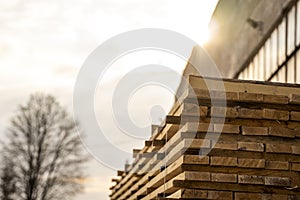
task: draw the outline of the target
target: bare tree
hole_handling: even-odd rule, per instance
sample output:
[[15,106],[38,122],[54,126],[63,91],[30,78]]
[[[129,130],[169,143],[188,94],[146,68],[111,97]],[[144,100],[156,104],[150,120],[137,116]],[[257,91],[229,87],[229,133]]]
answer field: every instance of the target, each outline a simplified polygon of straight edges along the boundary
[[27,104],[19,107],[18,112],[15,117],[12,118],[8,133],[9,142],[5,145],[3,150],[5,155],[3,161],[4,165],[7,165],[12,170],[15,193],[20,200],[44,200],[69,199],[83,189],[82,180],[84,179],[83,170],[84,163],[88,160],[84,151],[73,120],[66,111],[56,100],[53,96],[41,94],[33,94],[30,98]]
[[5,161],[4,165],[2,165],[0,177],[0,196],[1,200],[14,200],[16,197],[16,184],[14,171],[13,166],[13,164],[11,163],[9,158],[5,157],[5,155],[2,155]]

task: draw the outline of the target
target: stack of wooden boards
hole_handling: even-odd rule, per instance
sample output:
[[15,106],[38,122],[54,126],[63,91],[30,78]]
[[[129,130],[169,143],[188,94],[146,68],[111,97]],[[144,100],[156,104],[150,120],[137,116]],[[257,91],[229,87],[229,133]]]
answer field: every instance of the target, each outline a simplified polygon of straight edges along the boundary
[[[268,200],[274,199],[287,200],[300,199],[300,85],[232,80],[205,79],[197,76],[189,76],[189,82],[197,97],[197,101],[190,98],[191,89],[187,89],[181,100],[176,103],[162,126],[154,128],[151,138],[146,142],[142,150],[133,150],[134,162],[130,165],[126,165],[124,171],[118,171],[119,178],[113,179],[115,185],[111,187],[110,199],[114,200],[187,199]],[[223,82],[226,92],[218,91],[209,91],[206,86],[208,82],[212,84]],[[217,103],[212,104],[212,99],[221,101],[226,94],[226,107]],[[208,138],[218,137],[221,130],[221,134],[216,144]],[[219,118],[223,109],[226,113],[226,119]]]

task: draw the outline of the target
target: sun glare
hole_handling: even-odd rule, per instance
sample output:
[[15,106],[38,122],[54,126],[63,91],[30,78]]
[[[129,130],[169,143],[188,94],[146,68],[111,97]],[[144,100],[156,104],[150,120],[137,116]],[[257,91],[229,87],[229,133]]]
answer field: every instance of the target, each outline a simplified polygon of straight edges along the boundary
[[210,35],[211,37],[209,29],[207,27],[203,27],[200,32],[198,43],[201,45],[205,45],[210,39]]
[[210,34],[209,30],[208,25],[210,21],[212,13],[218,1],[216,0],[205,1],[193,0],[186,1],[174,0],[170,0],[168,4],[168,15],[170,22],[171,26],[169,26],[171,29],[179,32],[189,37],[199,44],[203,45],[208,42],[210,38]]

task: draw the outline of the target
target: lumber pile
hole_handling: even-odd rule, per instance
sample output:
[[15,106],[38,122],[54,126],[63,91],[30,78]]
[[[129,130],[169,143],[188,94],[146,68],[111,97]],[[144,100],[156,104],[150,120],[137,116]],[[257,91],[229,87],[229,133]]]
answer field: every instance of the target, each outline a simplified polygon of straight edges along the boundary
[[[265,200],[278,199],[283,200],[300,199],[300,85],[234,80],[205,79],[197,76],[189,76],[189,82],[192,87],[186,91],[170,112],[161,126],[153,126],[153,132],[151,138],[145,142],[143,149],[133,150],[134,162],[126,166],[124,171],[118,171],[119,178],[112,180],[116,183],[111,187],[110,200],[139,200],[162,199],[186,199]],[[208,90],[206,83],[218,83],[224,81],[225,92]],[[222,101],[226,96],[226,106],[217,103]],[[195,92],[197,99],[191,98],[191,92]],[[222,112],[226,114],[222,120]],[[215,144],[214,138],[219,138]]]

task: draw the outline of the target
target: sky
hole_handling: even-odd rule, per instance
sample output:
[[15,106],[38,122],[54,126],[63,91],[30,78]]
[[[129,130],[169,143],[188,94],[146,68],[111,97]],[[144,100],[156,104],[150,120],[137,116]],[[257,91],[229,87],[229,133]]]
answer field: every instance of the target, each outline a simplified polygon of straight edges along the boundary
[[[54,0],[50,1],[42,0],[0,0],[0,121],[0,133],[2,138],[10,118],[19,104],[25,103],[32,92],[40,91],[52,94],[72,113],[73,93],[77,75],[81,67],[91,52],[105,41],[118,34],[128,31],[144,28],[162,28],[178,32],[190,38],[199,43],[205,42],[210,34],[207,28],[212,13],[218,0],[124,0]],[[122,150],[130,153],[133,148],[141,147],[145,139],[151,134],[147,131],[138,137],[121,137],[116,128],[109,112],[105,112],[104,103],[110,101],[110,92],[126,73],[138,66],[149,64],[167,65],[171,68],[181,73],[185,65],[185,61],[164,52],[157,52],[145,51],[136,53],[124,57],[113,63],[106,79],[99,83],[95,96],[95,112],[99,123],[104,121],[107,131],[117,133],[112,135],[107,135],[109,141]],[[159,124],[173,104],[173,93],[158,86],[144,86],[143,90],[135,92],[131,97],[128,106],[130,117],[137,126],[147,126],[151,123]],[[75,200],[89,199],[102,200],[108,199],[111,178],[116,175],[116,171],[93,159],[87,166],[86,171],[89,176],[85,182],[86,189],[84,194],[78,195]],[[179,79],[168,76],[168,70],[162,76],[167,76],[174,85],[179,84]],[[106,151],[105,147],[100,144],[99,149]],[[154,94],[158,98],[151,98]],[[124,158],[123,163],[129,158]],[[154,105],[160,105],[159,109]]]

